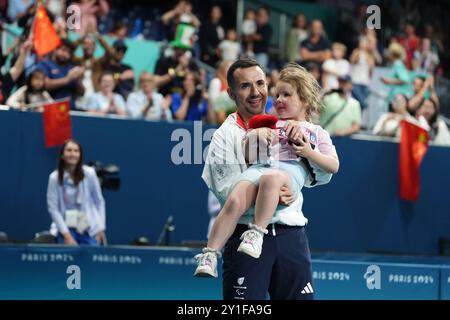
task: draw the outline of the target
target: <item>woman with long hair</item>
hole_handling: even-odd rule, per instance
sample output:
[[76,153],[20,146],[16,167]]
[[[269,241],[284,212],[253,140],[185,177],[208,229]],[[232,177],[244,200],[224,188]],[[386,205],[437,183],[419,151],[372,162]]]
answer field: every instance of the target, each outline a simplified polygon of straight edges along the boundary
[[83,165],[83,151],[80,143],[74,139],[70,139],[65,142],[58,155],[58,161],[57,168],[50,174],[49,179],[47,193],[47,204],[50,215],[57,230],[57,242],[62,244],[73,245],[81,244],[94,245],[100,244],[102,240],[105,228],[105,205],[100,186],[99,180],[94,169],[90,167]]

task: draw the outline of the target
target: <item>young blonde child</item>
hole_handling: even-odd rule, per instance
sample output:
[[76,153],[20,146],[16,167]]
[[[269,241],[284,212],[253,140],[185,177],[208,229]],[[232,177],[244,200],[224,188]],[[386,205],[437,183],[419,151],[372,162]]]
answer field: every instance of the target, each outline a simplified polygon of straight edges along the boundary
[[[253,223],[249,223],[249,229],[243,233],[238,251],[258,259],[261,253],[264,235],[268,233],[267,228],[279,203],[279,190],[283,187],[287,188],[297,197],[304,183],[306,173],[303,167],[299,165],[299,156],[314,163],[323,170],[332,173],[338,172],[339,163],[335,149],[328,133],[319,126],[311,123],[311,117],[320,107],[320,88],[316,80],[302,67],[294,63],[290,63],[281,71],[279,80],[276,86],[276,93],[275,110],[279,120],[276,125],[277,129],[261,128],[248,131],[244,143],[244,152],[250,167],[242,173],[225,203],[214,224],[207,245],[202,254],[197,255],[198,265],[194,275],[199,276],[210,276],[217,277],[217,260],[224,245],[233,232],[241,216],[254,204],[255,212]],[[269,155],[266,160],[259,157],[264,153]],[[267,152],[251,152],[258,148]],[[253,142],[257,141],[256,149]]]

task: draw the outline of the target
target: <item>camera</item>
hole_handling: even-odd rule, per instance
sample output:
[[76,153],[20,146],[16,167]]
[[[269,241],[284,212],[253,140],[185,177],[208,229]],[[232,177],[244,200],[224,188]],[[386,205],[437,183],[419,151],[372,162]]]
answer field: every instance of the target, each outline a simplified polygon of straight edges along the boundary
[[92,161],[87,164],[94,168],[99,179],[101,188],[104,189],[112,190],[116,191],[120,189],[120,179],[119,175],[120,171],[118,166],[111,164],[104,165],[98,161]]

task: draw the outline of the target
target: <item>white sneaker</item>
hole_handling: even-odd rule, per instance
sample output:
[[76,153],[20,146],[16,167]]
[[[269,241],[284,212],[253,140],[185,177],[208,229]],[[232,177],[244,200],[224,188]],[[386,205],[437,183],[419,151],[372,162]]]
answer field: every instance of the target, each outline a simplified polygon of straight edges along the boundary
[[194,276],[201,277],[213,277],[217,278],[218,277],[217,268],[217,255],[215,252],[207,251],[203,253],[195,255],[195,259],[197,260],[198,265],[194,273]]
[[239,246],[237,250],[238,252],[242,252],[255,258],[259,258],[261,254],[263,241],[263,233],[254,229],[251,229],[246,231],[242,234],[240,238],[242,241]]

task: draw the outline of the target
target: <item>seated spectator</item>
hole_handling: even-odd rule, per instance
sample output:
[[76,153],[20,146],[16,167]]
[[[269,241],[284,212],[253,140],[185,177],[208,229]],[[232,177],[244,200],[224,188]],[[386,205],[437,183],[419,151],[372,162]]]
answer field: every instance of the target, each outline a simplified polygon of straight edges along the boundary
[[181,93],[175,92],[172,96],[172,101],[171,108],[174,118],[181,121],[210,121],[211,114],[206,99],[204,99],[202,89],[198,87],[200,80],[197,74],[190,72],[184,77],[183,90]]
[[332,46],[332,58],[328,59],[323,63],[322,68],[323,73],[322,78],[322,85],[325,92],[335,89],[339,88],[338,78],[350,74],[350,66],[349,62],[345,59],[346,47],[344,44],[335,42]]
[[372,133],[379,136],[398,137],[400,134],[400,121],[407,118],[410,119],[413,117],[409,115],[407,108],[408,104],[408,99],[405,95],[401,94],[397,94],[394,99],[389,105],[389,112],[382,114],[377,121],[373,129]]
[[104,70],[112,73],[116,82],[115,92],[119,93],[125,100],[129,95],[134,89],[134,73],[133,69],[129,65],[122,63],[122,61],[127,51],[127,46],[123,40],[118,40],[113,43],[114,53],[109,61],[109,65],[105,65]]
[[241,52],[241,47],[239,42],[237,42],[237,35],[235,29],[228,29],[226,39],[220,42],[219,46],[220,56],[222,61],[234,61],[238,59]]
[[412,63],[413,69],[417,72],[424,73],[428,73],[434,75],[436,69],[439,64],[439,57],[436,52],[432,51],[430,39],[423,37],[420,50],[415,50]]
[[169,56],[161,56],[156,63],[155,74],[158,76],[156,80],[156,85],[159,89],[159,92],[164,96],[170,95],[175,92],[181,92],[182,90],[184,78],[188,72],[198,72],[199,68],[195,62],[191,57],[191,51],[192,47],[189,41],[187,41],[179,34],[181,36],[170,43],[172,51]]
[[86,108],[89,113],[102,115],[109,114],[114,114],[126,116],[127,115],[125,101],[121,95],[114,93],[115,81],[112,73],[106,72],[102,74],[99,80],[100,82],[100,91],[87,98]]
[[9,97],[7,101],[7,105],[13,108],[22,110],[23,111],[28,110],[42,112],[43,110],[43,103],[50,102],[53,100],[49,93],[45,89],[45,75],[41,70],[37,69],[27,77],[26,85],[18,89],[14,94]]
[[426,78],[418,76],[414,79],[413,84],[413,95],[409,101],[408,106],[408,112],[414,115],[418,109],[425,99],[431,99],[437,104],[439,104],[439,100],[435,89],[434,78],[433,76],[429,76]]
[[436,143],[444,145],[450,145],[450,132],[448,127],[444,121],[439,117],[439,113],[438,111],[439,107],[437,102],[432,99],[424,99],[418,109],[416,114],[416,118],[420,118],[423,117],[426,121],[429,127],[429,134],[430,140]]
[[47,204],[48,210],[53,221],[51,229],[51,233],[57,237],[57,243],[69,245],[99,245],[104,237],[104,232],[106,227],[105,220],[105,204],[100,185],[99,180],[94,169],[90,167],[83,165],[83,152],[80,143],[72,139],[65,142],[58,155],[58,162],[57,169],[50,174],[48,182],[47,195]]
[[139,91],[131,93],[128,97],[127,102],[127,109],[130,116],[135,119],[158,120],[172,120],[172,115],[169,109],[169,102],[159,93],[155,91],[155,77],[147,72],[142,72],[139,79],[140,89]]
[[71,109],[75,109],[75,101],[77,97],[84,94],[84,89],[81,82],[84,71],[84,68],[79,66],[75,66],[72,62],[75,47],[70,41],[63,39],[60,46],[52,53],[50,57],[45,59],[38,64],[35,68],[42,70],[46,77],[46,89],[55,100],[67,98],[70,98],[71,104]]
[[392,63],[392,68],[389,77],[381,79],[383,83],[391,87],[389,94],[388,101],[391,102],[397,94],[404,94],[409,97],[412,92],[410,75],[403,61],[406,55],[405,51],[403,47],[397,43],[390,43],[388,50],[388,58]]
[[311,32],[308,39],[304,40],[301,44],[300,50],[301,60],[302,65],[306,65],[310,63],[314,63],[320,66],[327,60],[331,58],[330,44],[327,38],[325,37],[322,22],[319,20],[313,20],[311,24]]
[[323,107],[320,112],[320,125],[332,135],[339,136],[348,136],[359,131],[361,122],[361,110],[359,102],[351,96],[352,88],[351,80],[349,76],[339,77],[339,89],[327,95],[323,98]]
[[217,49],[220,43],[224,40],[225,36],[224,28],[221,24],[222,11],[219,5],[214,5],[211,9],[210,20],[203,24],[200,30],[199,37],[202,61],[210,65],[211,66],[216,67],[216,65],[219,61],[219,56],[217,52]]

